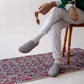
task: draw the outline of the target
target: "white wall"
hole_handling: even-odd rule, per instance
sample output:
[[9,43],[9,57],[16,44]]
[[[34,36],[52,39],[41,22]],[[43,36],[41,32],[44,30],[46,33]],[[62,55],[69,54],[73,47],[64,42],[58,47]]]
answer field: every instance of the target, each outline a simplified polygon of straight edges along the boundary
[[[0,57],[1,59],[11,57],[15,57],[25,55],[35,54],[40,53],[51,52],[51,47],[50,43],[49,34],[42,38],[40,43],[39,46],[29,53],[25,54],[20,53],[18,50],[19,46],[21,45],[32,38],[37,34],[45,20],[48,15],[48,13],[46,16],[40,15],[41,24],[42,25],[38,26],[35,21],[34,13],[41,4],[47,1],[47,2],[50,0],[0,0],[0,40],[1,38],[0,43],[0,52],[1,56]],[[78,29],[80,28],[75,28],[73,32],[74,34],[73,33],[72,43],[72,47],[77,47],[84,48],[83,41],[84,43],[84,37],[83,39],[84,32],[83,34],[84,30],[83,28]],[[63,28],[62,39],[63,41],[64,35],[64,30]]]

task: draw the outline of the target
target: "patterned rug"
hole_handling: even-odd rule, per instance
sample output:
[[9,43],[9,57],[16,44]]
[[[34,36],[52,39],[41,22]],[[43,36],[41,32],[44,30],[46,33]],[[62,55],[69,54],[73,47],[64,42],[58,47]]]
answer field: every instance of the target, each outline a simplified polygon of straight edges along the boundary
[[[47,73],[49,69],[52,65],[54,60],[52,56],[52,53],[44,53],[46,54],[41,54],[29,56],[20,57],[8,59],[0,60],[0,84],[8,84],[21,83],[30,81],[43,78],[48,77],[49,77]],[[62,61],[61,67],[60,74],[64,73],[69,72],[80,70],[84,70],[84,50],[79,48],[73,48],[75,49],[71,49],[71,51],[70,64],[66,64],[66,57],[64,57],[61,59]]]

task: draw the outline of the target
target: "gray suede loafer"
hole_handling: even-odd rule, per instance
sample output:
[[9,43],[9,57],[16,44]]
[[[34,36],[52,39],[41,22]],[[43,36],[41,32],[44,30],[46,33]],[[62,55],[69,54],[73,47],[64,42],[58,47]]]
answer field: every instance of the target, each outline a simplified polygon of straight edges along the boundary
[[61,65],[60,65],[56,63],[55,62],[49,70],[48,73],[49,76],[54,77],[58,75],[59,73],[59,72]]
[[39,44],[39,42],[35,43],[34,44],[33,40],[30,40],[30,41],[26,43],[19,48],[19,51],[23,53],[28,53],[29,52],[35,47]]

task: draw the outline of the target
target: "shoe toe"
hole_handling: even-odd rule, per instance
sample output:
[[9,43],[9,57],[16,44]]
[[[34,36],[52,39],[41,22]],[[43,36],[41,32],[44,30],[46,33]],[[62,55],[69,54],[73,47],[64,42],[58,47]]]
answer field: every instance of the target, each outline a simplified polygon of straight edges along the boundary
[[27,53],[31,51],[33,48],[37,46],[39,42],[35,44],[31,39],[30,41],[21,46],[18,50],[23,53]]

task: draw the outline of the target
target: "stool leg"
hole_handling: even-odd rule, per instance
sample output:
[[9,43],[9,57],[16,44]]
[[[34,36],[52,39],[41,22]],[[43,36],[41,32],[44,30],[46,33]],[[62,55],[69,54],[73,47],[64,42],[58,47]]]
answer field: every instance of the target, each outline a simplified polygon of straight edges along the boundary
[[64,39],[63,49],[62,51],[62,55],[64,58],[64,54],[66,49],[66,43],[67,39],[68,27],[66,27]]
[[66,54],[67,58],[66,61],[69,65],[69,63],[70,51],[71,41],[72,29],[72,28],[73,27],[69,26],[69,31],[68,44],[68,49]]

